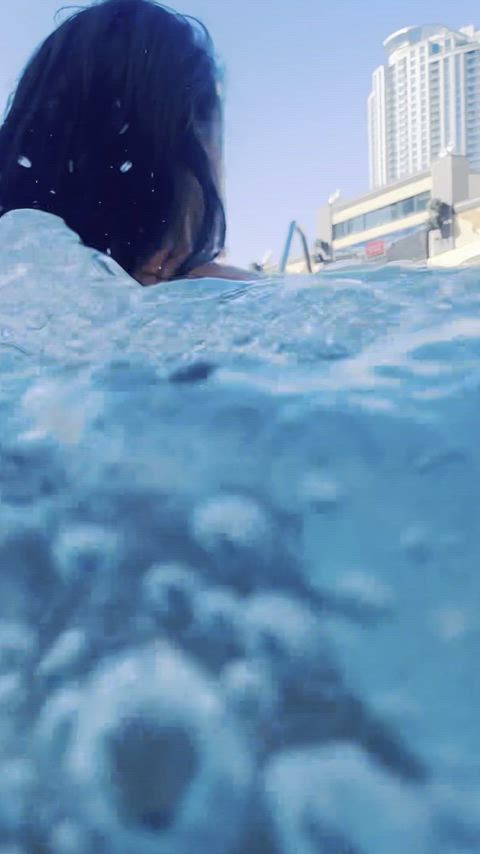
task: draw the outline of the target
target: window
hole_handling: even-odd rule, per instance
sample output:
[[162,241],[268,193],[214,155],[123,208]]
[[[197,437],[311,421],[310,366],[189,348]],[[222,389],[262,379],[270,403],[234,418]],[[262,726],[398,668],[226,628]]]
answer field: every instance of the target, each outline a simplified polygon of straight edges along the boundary
[[430,201],[430,197],[431,195],[429,191],[425,192],[414,197],[413,198],[414,206],[414,210],[416,213],[425,211]]
[[[430,199],[430,192],[426,192],[410,197],[390,205],[382,207],[333,226],[333,236],[335,240],[370,229],[384,225],[397,220],[426,210]],[[403,159],[400,168],[406,168],[406,163]]]

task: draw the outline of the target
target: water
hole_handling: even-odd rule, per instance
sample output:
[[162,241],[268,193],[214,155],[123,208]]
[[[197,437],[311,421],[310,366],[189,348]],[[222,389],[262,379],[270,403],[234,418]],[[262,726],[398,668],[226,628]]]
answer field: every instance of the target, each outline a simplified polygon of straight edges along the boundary
[[85,248],[58,220],[37,212],[16,212],[0,219],[0,355],[1,359],[0,516],[0,852],[187,854],[198,851],[239,854],[401,854],[469,854],[480,851],[480,685],[477,674],[480,631],[478,557],[480,549],[479,411],[480,274],[476,269],[442,273],[406,267],[332,272],[316,277],[248,283],[214,281],[180,282],[142,290],[109,259]]

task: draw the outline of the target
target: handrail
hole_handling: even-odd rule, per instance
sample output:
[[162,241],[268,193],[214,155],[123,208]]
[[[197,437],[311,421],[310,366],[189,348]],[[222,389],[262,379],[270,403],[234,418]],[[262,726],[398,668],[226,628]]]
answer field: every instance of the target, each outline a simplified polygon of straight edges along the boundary
[[293,239],[296,233],[298,234],[301,240],[304,255],[309,274],[313,272],[310,254],[306,237],[304,232],[298,225],[296,221],[292,221],[290,224],[286,242],[279,269],[279,273],[285,273]]

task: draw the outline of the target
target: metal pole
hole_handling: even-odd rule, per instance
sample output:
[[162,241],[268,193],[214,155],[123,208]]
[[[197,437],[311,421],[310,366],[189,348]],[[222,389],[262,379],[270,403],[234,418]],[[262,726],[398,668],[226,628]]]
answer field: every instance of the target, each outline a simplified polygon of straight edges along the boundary
[[297,227],[296,221],[292,221],[290,224],[286,242],[280,265],[280,273],[285,273],[286,268],[294,235]]
[[285,273],[293,239],[293,238],[297,232],[301,240],[304,255],[308,272],[312,274],[312,267],[310,254],[306,237],[304,232],[298,225],[296,221],[292,221],[290,224],[286,242],[279,269],[280,273]]

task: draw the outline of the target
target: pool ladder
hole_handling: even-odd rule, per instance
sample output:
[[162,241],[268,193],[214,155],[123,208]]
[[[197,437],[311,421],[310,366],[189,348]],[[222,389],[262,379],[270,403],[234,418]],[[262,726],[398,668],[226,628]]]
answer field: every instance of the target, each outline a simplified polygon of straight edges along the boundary
[[279,273],[285,273],[289,257],[294,236],[297,234],[300,238],[307,269],[309,273],[313,273],[311,258],[305,234],[296,221],[291,221],[289,228],[287,238],[282,257],[279,269]]

